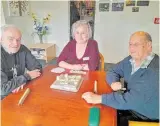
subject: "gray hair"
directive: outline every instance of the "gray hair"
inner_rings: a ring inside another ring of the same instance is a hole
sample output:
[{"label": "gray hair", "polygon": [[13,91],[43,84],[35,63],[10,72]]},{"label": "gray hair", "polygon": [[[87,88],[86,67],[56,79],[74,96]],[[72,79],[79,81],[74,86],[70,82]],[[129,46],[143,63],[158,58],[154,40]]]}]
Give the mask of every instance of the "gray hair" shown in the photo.
[{"label": "gray hair", "polygon": [[7,24],[3,26],[2,25],[0,33],[1,35],[2,36],[4,32],[10,28],[14,28],[20,31],[20,29],[16,26],[11,24]]},{"label": "gray hair", "polygon": [[90,25],[89,22],[88,22],[85,20],[79,20],[75,22],[72,26],[72,37],[74,40],[74,34],[77,28],[82,25],[87,25],[88,27],[88,34],[89,38],[88,38],[89,40],[92,36],[92,30]]},{"label": "gray hair", "polygon": [[150,34],[146,32],[145,33],[146,40],[152,42],[152,38]]},{"label": "gray hair", "polygon": [[134,33],[130,36],[138,35],[140,36],[144,36],[146,40],[146,41],[151,42],[152,42],[152,38],[150,34],[146,32],[142,31],[138,31]]}]

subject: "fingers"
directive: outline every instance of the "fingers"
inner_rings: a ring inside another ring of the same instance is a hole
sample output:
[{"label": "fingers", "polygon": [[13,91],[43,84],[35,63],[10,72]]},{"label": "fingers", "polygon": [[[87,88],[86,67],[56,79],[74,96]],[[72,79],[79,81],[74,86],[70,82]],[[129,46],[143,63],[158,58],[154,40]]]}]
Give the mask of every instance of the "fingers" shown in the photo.
[{"label": "fingers", "polygon": [[14,93],[15,93],[16,89],[15,89],[11,92]]},{"label": "fingers", "polygon": [[87,64],[82,64],[80,65],[84,68]]},{"label": "fingers", "polygon": [[19,87],[15,89],[11,92],[13,93],[17,93],[19,91],[20,87]]},{"label": "fingers", "polygon": [[90,103],[94,103],[93,99],[90,92],[87,92],[83,94],[82,97],[86,102],[90,104]]},{"label": "fingers", "polygon": [[121,88],[121,90],[125,91],[127,89],[125,88]]},{"label": "fingers", "polygon": [[15,93],[16,93],[20,90],[21,86],[17,88]]},{"label": "fingers", "polygon": [[82,98],[86,100],[87,103],[92,103],[90,101],[92,96],[90,96],[94,93],[90,92],[85,92],[87,93],[82,94]]},{"label": "fingers", "polygon": [[98,104],[102,103],[102,96],[100,95],[95,94],[91,92],[87,92],[83,94],[82,93],[82,97],[87,103],[92,104]]},{"label": "fingers", "polygon": [[35,74],[34,78],[38,77],[42,74],[40,72],[36,72],[33,74]]},{"label": "fingers", "polygon": [[39,72],[41,71],[39,69],[36,69],[32,71]]},{"label": "fingers", "polygon": [[21,85],[20,87],[22,91],[23,90],[23,86],[25,85]]},{"label": "fingers", "polygon": [[37,70],[30,71],[28,72],[29,76],[33,79],[39,77],[41,75],[40,70],[36,69]]},{"label": "fingers", "polygon": [[24,84],[13,90],[12,93],[16,93],[20,90],[23,90],[23,88],[25,84],[24,82]]},{"label": "fingers", "polygon": [[33,71],[33,74],[35,74],[35,78],[40,76],[41,74],[39,69],[37,69]]},{"label": "fingers", "polygon": [[121,90],[122,88],[122,84],[119,82],[115,82],[111,84],[111,88],[115,91]]},{"label": "fingers", "polygon": [[40,72],[40,70],[38,69],[34,69],[36,70],[28,71],[27,72],[27,73],[36,72]]},{"label": "fingers", "polygon": [[89,92],[86,92],[82,94],[82,98],[84,98],[88,96]]},{"label": "fingers", "polygon": [[42,74],[39,72],[37,72],[37,75],[40,76]]},{"label": "fingers", "polygon": [[86,93],[88,92],[82,94],[82,98],[85,99],[86,97]]},{"label": "fingers", "polygon": [[75,64],[73,67],[74,70],[82,70],[83,66],[80,64]]},{"label": "fingers", "polygon": [[41,74],[40,72],[36,72],[32,73],[33,78],[39,77]]}]

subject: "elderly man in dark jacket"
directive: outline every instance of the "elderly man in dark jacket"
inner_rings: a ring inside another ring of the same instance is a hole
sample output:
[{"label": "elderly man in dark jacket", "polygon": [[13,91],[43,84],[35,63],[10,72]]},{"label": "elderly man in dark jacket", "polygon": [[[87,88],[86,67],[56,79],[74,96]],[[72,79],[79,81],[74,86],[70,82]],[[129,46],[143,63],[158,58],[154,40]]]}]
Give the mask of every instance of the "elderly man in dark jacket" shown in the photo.
[{"label": "elderly man in dark jacket", "polygon": [[[12,25],[6,25],[8,26],[3,26],[1,29],[1,99],[2,99],[10,93],[13,92],[13,93],[16,92],[25,85],[27,81],[31,80],[40,76],[41,74],[41,68],[42,68],[40,64],[27,48],[23,45],[21,43],[21,34],[20,30],[16,27]],[[25,71],[26,67],[28,71],[26,73]]]}]

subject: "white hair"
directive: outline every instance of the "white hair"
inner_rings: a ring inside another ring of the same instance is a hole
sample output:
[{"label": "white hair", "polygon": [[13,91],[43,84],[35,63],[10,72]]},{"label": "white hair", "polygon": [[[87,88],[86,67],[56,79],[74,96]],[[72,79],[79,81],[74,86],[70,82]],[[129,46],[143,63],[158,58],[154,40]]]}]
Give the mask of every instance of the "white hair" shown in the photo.
[{"label": "white hair", "polygon": [[74,39],[75,38],[74,35],[75,32],[78,27],[82,25],[87,25],[88,27],[88,35],[89,39],[88,37],[89,40],[92,36],[92,30],[90,25],[89,22],[88,22],[85,20],[79,20],[75,22],[72,26],[72,38]]},{"label": "white hair", "polygon": [[10,24],[8,24],[1,27],[0,35],[2,36],[4,32],[10,28],[14,28],[20,31],[20,30],[17,26]]}]

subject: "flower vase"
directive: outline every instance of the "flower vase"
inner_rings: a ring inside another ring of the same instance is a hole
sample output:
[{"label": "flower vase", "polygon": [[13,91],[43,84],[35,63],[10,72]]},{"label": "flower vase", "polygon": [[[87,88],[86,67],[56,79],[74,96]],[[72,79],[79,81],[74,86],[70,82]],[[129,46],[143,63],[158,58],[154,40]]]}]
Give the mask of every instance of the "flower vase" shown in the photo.
[{"label": "flower vase", "polygon": [[42,45],[43,41],[43,35],[39,34],[38,37],[39,35],[39,40]]}]

